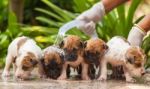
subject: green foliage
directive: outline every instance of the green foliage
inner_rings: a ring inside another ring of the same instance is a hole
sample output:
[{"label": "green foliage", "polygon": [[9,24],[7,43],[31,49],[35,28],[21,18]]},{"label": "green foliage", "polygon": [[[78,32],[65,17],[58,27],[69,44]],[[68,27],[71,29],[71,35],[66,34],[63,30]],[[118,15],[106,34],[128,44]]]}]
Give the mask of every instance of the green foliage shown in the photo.
[{"label": "green foliage", "polygon": [[146,63],[145,67],[148,68],[150,67],[150,34],[148,34],[144,39],[142,46],[142,47],[144,50],[145,51],[147,60]]},{"label": "green foliage", "polygon": [[8,10],[7,6],[8,4],[8,0],[1,0],[0,3],[0,31],[4,31],[5,30],[7,26],[7,22],[8,18],[7,19],[8,15]]},{"label": "green foliage", "polygon": [[[108,40],[112,37],[116,35],[118,35],[122,36],[127,37],[128,34],[133,24],[133,17],[136,10],[136,9],[141,1],[142,0],[132,0],[131,5],[128,7],[127,7],[124,5],[122,5],[112,11],[107,15],[104,18],[101,22],[97,24],[97,32],[100,38],[105,39],[103,40]],[[77,13],[80,13],[88,9],[95,3],[100,0],[96,0],[95,2],[91,0],[73,0],[74,4],[73,8],[76,13],[73,13],[73,12],[62,9],[55,5],[51,2],[48,0],[42,0],[42,2],[46,4],[49,8],[48,10],[44,8],[36,8],[35,10],[46,15],[46,17],[44,16],[40,16],[36,17],[37,20],[43,23],[46,23],[48,26],[57,28],[58,30],[60,26],[61,26],[67,22],[72,20],[73,19],[78,15]]]},{"label": "green foliage", "polygon": [[[92,7],[95,3],[99,1],[100,0],[67,0],[69,1],[63,0],[43,0],[31,1],[27,0],[26,2],[27,4],[25,10],[25,21],[29,21],[31,17],[30,17],[32,14],[32,17],[36,16],[36,20],[43,26],[39,26],[21,25],[17,23],[16,17],[13,12],[8,12],[8,0],[2,0],[0,3],[0,10],[4,13],[0,13],[0,53],[1,51],[0,58],[0,66],[2,62],[2,64],[3,65],[4,64],[2,58],[3,60],[5,55],[6,57],[7,48],[11,41],[15,38],[23,35],[28,36],[34,39],[42,49],[54,43],[57,34],[60,27],[70,21],[76,18],[79,14],[88,9]],[[134,12],[135,14],[136,9],[141,1],[142,0],[132,0],[131,4],[128,8],[126,5],[122,5],[112,11],[104,17],[102,21],[98,23],[96,27],[97,31],[99,37],[106,41],[107,41],[112,37],[118,35],[122,36],[127,37],[128,34],[130,30],[134,23],[137,23],[143,16],[139,18],[136,22],[133,22]],[[72,34],[77,35],[83,39],[84,40],[86,40],[90,38],[88,37],[80,31],[75,28],[74,28],[67,32],[67,34]],[[146,38],[144,41],[143,46],[142,46],[148,56],[148,60],[150,57],[150,52],[149,54],[150,45],[149,47],[150,38]],[[146,67],[149,67],[150,63],[149,61]],[[31,6],[30,3],[31,3],[35,4]],[[39,3],[43,3],[41,4],[39,6]],[[34,7],[37,7],[33,10],[33,9]],[[29,24],[31,23],[26,23]]]},{"label": "green foliage", "polygon": [[136,10],[136,9],[141,1],[142,0],[132,0],[131,5],[128,7],[127,7],[124,5],[122,5],[112,11],[107,15],[104,18],[101,24],[100,22],[99,25],[97,27],[97,32],[99,33],[99,37],[105,39],[105,40],[109,40],[112,37],[117,35],[125,37],[127,37],[130,30],[134,23],[133,22],[133,17]]}]

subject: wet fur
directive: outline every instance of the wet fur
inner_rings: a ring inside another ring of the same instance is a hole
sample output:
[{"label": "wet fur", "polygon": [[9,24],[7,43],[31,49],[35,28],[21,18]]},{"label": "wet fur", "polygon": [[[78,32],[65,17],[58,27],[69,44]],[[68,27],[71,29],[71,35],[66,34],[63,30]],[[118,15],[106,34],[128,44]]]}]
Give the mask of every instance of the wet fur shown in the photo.
[{"label": "wet fur", "polygon": [[41,59],[41,62],[43,66],[46,77],[54,79],[57,79],[60,75],[62,71],[62,66],[64,62],[64,55],[63,50],[62,50],[56,46],[51,46],[47,48],[44,50],[44,57],[42,61]]}]

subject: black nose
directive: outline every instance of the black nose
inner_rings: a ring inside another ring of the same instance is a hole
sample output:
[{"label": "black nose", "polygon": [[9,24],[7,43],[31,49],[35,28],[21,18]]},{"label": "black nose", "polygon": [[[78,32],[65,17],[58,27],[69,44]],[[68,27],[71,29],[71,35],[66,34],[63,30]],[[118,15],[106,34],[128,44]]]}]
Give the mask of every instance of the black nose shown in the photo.
[{"label": "black nose", "polygon": [[143,71],[142,76],[145,75],[145,71],[144,73]]},{"label": "black nose", "polygon": [[17,75],[17,78],[21,78],[21,76],[19,75]]}]

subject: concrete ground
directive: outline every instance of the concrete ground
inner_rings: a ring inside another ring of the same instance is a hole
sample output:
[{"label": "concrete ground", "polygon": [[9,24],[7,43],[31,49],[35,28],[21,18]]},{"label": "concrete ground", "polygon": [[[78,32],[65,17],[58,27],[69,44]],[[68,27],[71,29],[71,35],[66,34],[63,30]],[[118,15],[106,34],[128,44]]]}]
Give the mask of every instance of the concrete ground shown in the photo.
[{"label": "concrete ground", "polygon": [[[11,77],[10,78],[6,78],[4,79],[0,78],[0,89],[150,89],[150,82],[143,82],[144,81],[137,83],[126,83],[125,81],[121,80],[109,80],[105,82],[101,82],[96,80],[90,81],[83,81],[79,80],[81,81],[75,80],[56,80],[44,79],[34,78],[31,80],[22,81],[20,80],[16,80]],[[146,76],[148,81],[150,80],[150,74]],[[0,74],[1,76],[1,71]]]}]

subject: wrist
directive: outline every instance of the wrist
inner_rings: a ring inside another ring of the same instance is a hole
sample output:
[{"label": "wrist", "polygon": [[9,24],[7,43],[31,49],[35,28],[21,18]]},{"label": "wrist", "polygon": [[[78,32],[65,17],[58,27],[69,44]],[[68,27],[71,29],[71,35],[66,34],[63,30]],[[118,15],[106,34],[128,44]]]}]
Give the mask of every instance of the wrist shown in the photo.
[{"label": "wrist", "polygon": [[122,4],[127,1],[130,1],[128,0],[102,0],[103,6],[104,4],[105,12],[107,13],[114,9],[116,7]]},{"label": "wrist", "polygon": [[146,35],[146,31],[138,25],[136,24],[134,24],[134,28],[136,28],[136,30],[139,30],[137,31],[144,35]]}]

